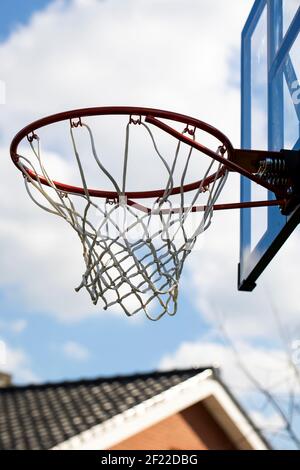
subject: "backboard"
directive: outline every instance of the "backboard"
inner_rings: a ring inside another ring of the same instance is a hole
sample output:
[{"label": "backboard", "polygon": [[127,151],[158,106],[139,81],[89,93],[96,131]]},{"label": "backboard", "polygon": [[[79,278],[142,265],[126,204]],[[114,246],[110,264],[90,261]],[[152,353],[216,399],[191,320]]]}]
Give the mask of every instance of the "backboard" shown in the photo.
[{"label": "backboard", "polygon": [[[245,149],[257,149],[278,151],[282,149],[300,149],[300,13],[299,0],[256,0],[245,25],[242,35],[242,65],[241,88],[242,101],[241,132],[241,146]],[[288,217],[282,215],[278,207],[269,207],[262,209],[245,209],[241,211],[240,252],[240,260],[238,278],[238,288],[242,291],[252,291],[255,287],[258,278],[299,223],[300,219],[300,206]],[[241,202],[263,198],[273,199],[274,195],[246,178],[241,177]]]}]

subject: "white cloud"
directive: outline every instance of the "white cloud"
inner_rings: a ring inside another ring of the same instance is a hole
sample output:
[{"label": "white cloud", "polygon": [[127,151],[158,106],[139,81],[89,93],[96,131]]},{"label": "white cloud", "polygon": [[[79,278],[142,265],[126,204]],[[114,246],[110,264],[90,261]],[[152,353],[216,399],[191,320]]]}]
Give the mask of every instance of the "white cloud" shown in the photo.
[{"label": "white cloud", "polygon": [[[230,68],[229,59],[233,53],[238,57],[240,32],[252,1],[239,2],[234,9],[228,7],[232,2],[215,0],[205,1],[156,0],[151,2],[110,0],[105,2],[59,1],[53,3],[43,11],[34,15],[28,25],[19,28],[0,46],[1,78],[7,85],[6,115],[1,125],[2,154],[8,156],[8,141],[18,129],[37,117],[66,109],[99,105],[139,105],[169,109],[196,116],[213,123],[227,133],[237,144],[239,132],[239,90],[228,83],[238,71]],[[24,304],[24,308],[51,314],[63,320],[72,321],[98,313],[102,306],[91,306],[87,293],[76,294],[73,289],[80,281],[83,265],[80,244],[70,229],[54,217],[44,214],[27,199],[21,178],[7,157],[0,160],[2,178],[0,204],[1,218],[0,235],[1,239],[0,250],[2,267],[0,277],[1,286],[14,285],[14,295]],[[49,156],[57,168],[63,149],[61,134],[52,134]],[[145,162],[140,158],[135,169],[141,185],[160,175],[152,166],[145,171]],[[69,175],[71,159],[67,159],[63,165]],[[115,159],[108,158],[108,163],[115,165]],[[230,23],[230,28],[223,29],[225,23]],[[138,184],[135,176],[133,182]]]},{"label": "white cloud", "polygon": [[82,345],[74,341],[67,341],[62,347],[64,355],[69,359],[74,360],[80,362],[88,360],[90,356],[90,353],[88,349]]},{"label": "white cloud", "polygon": [[[175,352],[163,356],[159,364],[159,368],[166,370],[179,368],[212,366],[219,367],[224,379],[234,391],[246,393],[256,390],[256,386],[254,386],[243,372],[232,349],[226,345],[206,339],[202,339],[194,342],[183,342]],[[259,346],[254,346],[243,342],[236,344],[241,360],[251,374],[264,388],[278,392],[286,392],[291,383],[290,381],[294,378],[294,372],[287,364],[287,359],[283,351],[274,347],[270,348]]]},{"label": "white cloud", "polygon": [[[232,9],[227,7],[231,1],[203,0],[196,3],[192,0],[157,0],[150,2],[110,0],[105,2],[55,2],[43,12],[35,15],[29,25],[18,30],[1,48],[0,57],[5,59],[2,74],[8,85],[8,100],[15,116],[27,120],[41,112],[80,106],[107,104],[135,104],[182,109],[227,126],[228,118],[224,120],[226,105],[234,95],[230,95],[226,81],[230,72],[227,60],[233,46],[238,49],[240,32],[252,1],[245,1]],[[225,35],[223,26],[227,19],[231,24]],[[233,119],[238,124],[238,102],[235,103],[237,114]],[[22,87],[19,79],[22,71]]]},{"label": "white cloud", "polygon": [[35,383],[40,381],[39,377],[33,372],[31,365],[31,360],[27,353],[23,349],[10,346],[7,342],[2,340],[1,342],[2,348],[2,359],[4,359],[0,362],[1,370],[8,373],[12,375],[13,383]]}]

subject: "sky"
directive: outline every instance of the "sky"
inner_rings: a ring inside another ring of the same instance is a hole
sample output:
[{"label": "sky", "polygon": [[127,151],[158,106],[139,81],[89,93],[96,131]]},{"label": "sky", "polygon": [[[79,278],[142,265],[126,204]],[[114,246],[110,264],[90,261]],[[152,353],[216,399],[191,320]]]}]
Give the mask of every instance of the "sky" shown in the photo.
[{"label": "sky", "polygon": [[[288,381],[283,373],[285,357],[277,324],[274,320],[274,309],[283,316],[290,346],[300,338],[298,299],[298,278],[299,230],[295,233],[262,278],[253,294],[237,293],[236,285],[239,239],[239,213],[215,214],[212,226],[195,252],[187,261],[181,280],[178,314],[173,318],[166,316],[156,324],[149,321],[141,314],[129,319],[113,309],[105,312],[100,305],[92,306],[87,293],[73,291],[82,273],[82,255],[78,241],[68,225],[38,209],[27,196],[22,179],[9,159],[9,144],[14,134],[26,124],[40,117],[64,110],[90,106],[135,105],[167,109],[187,114],[212,123],[228,135],[235,146],[240,145],[240,92],[239,88],[240,58],[240,34],[253,2],[249,0],[233,4],[232,0],[81,0],[23,1],[12,0],[1,3],[0,26],[0,79],[6,86],[5,102],[0,105],[1,120],[0,125],[1,182],[0,189],[0,337],[7,350],[1,369],[11,372],[15,383],[42,382],[131,373],[169,368],[213,365],[221,367],[224,377],[255,419],[278,427],[278,417],[270,412],[262,412],[251,395],[251,387],[236,365],[234,355],[225,340],[220,323],[235,341],[252,373],[266,386],[279,384],[278,393],[286,393],[282,383]],[[72,172],[70,161],[64,159],[64,149],[58,137],[46,151],[55,168],[68,175]],[[224,194],[224,200],[239,200],[239,179],[231,176]],[[140,185],[156,179],[157,174],[149,168],[145,174],[141,160],[139,174]]]}]

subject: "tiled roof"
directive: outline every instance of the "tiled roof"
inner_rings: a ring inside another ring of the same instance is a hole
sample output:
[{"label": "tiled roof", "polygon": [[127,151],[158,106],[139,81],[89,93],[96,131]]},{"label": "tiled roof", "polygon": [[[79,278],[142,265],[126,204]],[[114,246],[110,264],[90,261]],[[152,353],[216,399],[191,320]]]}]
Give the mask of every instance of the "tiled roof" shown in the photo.
[{"label": "tiled roof", "polygon": [[180,370],[104,378],[38,385],[18,386],[0,389],[0,449],[49,449],[68,439],[127,410],[194,376],[208,368]]}]

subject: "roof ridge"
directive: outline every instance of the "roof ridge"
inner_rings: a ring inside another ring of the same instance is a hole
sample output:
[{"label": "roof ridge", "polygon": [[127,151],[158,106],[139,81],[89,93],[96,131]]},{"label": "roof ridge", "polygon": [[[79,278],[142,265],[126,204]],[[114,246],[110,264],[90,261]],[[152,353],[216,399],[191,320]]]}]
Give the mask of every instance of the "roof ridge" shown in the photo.
[{"label": "roof ridge", "polygon": [[172,375],[178,374],[182,375],[192,373],[195,375],[206,370],[211,370],[216,374],[216,368],[211,366],[205,366],[207,367],[180,368],[165,370],[154,370],[146,372],[137,372],[133,374],[120,374],[112,376],[104,376],[89,378],[83,378],[72,380],[55,381],[51,382],[26,384],[24,385],[11,385],[0,389],[0,394],[1,394],[13,391],[52,388],[63,386],[67,387],[74,385],[84,385],[107,382],[122,381],[131,381],[141,379],[154,378],[164,376],[168,377]]}]

